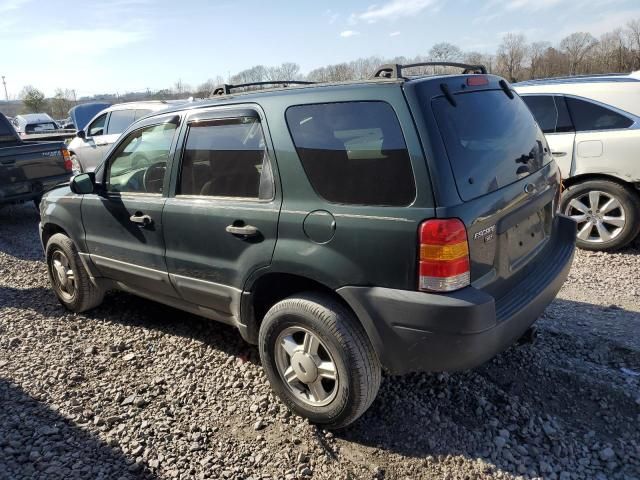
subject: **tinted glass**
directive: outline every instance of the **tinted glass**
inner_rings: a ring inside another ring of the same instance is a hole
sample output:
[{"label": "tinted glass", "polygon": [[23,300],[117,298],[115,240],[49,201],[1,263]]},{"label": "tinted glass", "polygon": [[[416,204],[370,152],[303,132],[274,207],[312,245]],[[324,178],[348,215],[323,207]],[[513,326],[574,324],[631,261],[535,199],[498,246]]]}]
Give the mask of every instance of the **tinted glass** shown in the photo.
[{"label": "tinted glass", "polygon": [[151,110],[147,109],[139,109],[135,111],[135,120],[137,120],[151,113]]},{"label": "tinted glass", "polygon": [[609,109],[584,100],[568,97],[566,99],[573,121],[575,125],[576,131],[589,131],[598,130],[621,129],[629,127],[633,122],[628,118]]},{"label": "tinted glass", "polygon": [[312,186],[320,196],[331,202],[362,205],[403,206],[409,205],[415,197],[415,184],[410,159],[398,120],[391,106],[383,102],[351,102],[345,103],[320,104],[290,107],[286,113],[286,119],[299,157]]},{"label": "tinted glass", "polygon": [[56,124],[52,122],[44,122],[42,123],[29,124],[25,126],[25,133],[42,133],[49,132],[58,128]]},{"label": "tinted glass", "polygon": [[200,122],[190,125],[183,155],[180,185],[180,194],[185,195],[270,199],[273,195],[273,182],[260,122],[253,118],[239,118]]},{"label": "tinted glass", "polygon": [[107,134],[119,134],[123,132],[130,125],[134,122],[135,116],[135,110],[116,110],[111,112],[107,129]]},{"label": "tinted glass", "polygon": [[104,114],[99,117],[93,122],[91,124],[88,128],[88,136],[98,136],[104,134],[104,128],[107,115],[108,114]]},{"label": "tinted glass", "polygon": [[168,122],[167,124],[146,127],[131,133],[126,138],[117,148],[109,163],[107,190],[111,192],[161,193],[172,140],[177,126]]},{"label": "tinted glass", "polygon": [[523,96],[522,98],[531,111],[540,127],[544,133],[555,133],[558,114],[554,100],[552,96]]},{"label": "tinted glass", "polygon": [[0,141],[15,140],[15,130],[10,124],[8,120],[6,120],[4,116],[0,115]]},{"label": "tinted glass", "polygon": [[455,95],[457,106],[453,106],[446,98],[440,97],[433,100],[432,105],[446,150],[454,173],[458,190],[463,200],[470,200],[499,189],[527,176],[536,171],[551,160],[551,156],[544,152],[546,142],[530,111],[522,100],[516,95],[512,100],[501,90],[491,90]]},{"label": "tinted glass", "polygon": [[564,96],[554,96],[554,98],[558,114],[556,129],[556,133],[560,133],[573,132],[575,129],[570,115],[568,109],[565,98]]}]

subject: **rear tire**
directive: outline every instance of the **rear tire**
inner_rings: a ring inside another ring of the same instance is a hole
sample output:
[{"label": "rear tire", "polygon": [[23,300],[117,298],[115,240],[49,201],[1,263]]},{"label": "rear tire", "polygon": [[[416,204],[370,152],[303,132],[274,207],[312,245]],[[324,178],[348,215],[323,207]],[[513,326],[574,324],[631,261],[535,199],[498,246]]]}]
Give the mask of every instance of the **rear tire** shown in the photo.
[{"label": "rear tire", "polygon": [[79,313],[92,309],[102,303],[104,292],[93,284],[81,261],[76,248],[70,238],[63,234],[59,233],[52,236],[47,243],[46,252],[46,258],[49,276],[52,287],[61,304],[70,311]]},{"label": "rear tire", "polygon": [[586,250],[605,251],[620,249],[628,244],[637,237],[640,232],[640,196],[628,187],[609,180],[589,180],[568,187],[563,193],[561,204],[561,211],[578,222],[578,232],[576,243],[578,247]]},{"label": "rear tire", "polygon": [[273,390],[292,411],[327,429],[337,429],[345,427],[357,420],[369,407],[376,397],[381,381],[381,368],[374,350],[363,328],[351,312],[340,303],[328,296],[314,293],[305,293],[278,302],[267,313],[259,330],[259,346],[262,363]]}]

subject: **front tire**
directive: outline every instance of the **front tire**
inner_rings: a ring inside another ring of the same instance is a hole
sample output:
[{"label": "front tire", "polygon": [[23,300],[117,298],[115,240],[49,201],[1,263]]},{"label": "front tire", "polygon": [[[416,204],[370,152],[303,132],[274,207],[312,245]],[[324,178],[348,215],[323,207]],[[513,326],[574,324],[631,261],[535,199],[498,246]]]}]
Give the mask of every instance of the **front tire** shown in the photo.
[{"label": "front tire", "polygon": [[347,426],[359,418],[369,407],[376,397],[381,381],[381,369],[375,352],[364,330],[352,313],[340,303],[328,296],[314,293],[307,293],[288,298],[277,303],[268,311],[260,327],[259,338],[260,357],[267,376],[274,391],[292,411],[328,429],[339,429]]},{"label": "front tire", "polygon": [[625,186],[612,181],[604,180],[589,180],[568,187],[563,194],[561,204],[561,211],[576,221],[578,225],[576,244],[580,248],[588,250],[603,251],[620,249],[630,243],[640,233],[640,199],[637,193]]},{"label": "front tire", "polygon": [[70,238],[63,234],[58,233],[52,236],[47,243],[46,256],[49,278],[53,289],[61,304],[70,311],[79,313],[92,309],[102,303],[104,292],[93,284],[81,261],[76,248]]}]

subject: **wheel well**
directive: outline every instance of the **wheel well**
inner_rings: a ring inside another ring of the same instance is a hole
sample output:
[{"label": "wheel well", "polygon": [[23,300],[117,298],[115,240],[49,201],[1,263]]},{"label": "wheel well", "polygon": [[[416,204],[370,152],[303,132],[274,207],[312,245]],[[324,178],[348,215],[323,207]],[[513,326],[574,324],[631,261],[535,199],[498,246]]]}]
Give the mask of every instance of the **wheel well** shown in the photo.
[{"label": "wheel well", "polygon": [[632,183],[626,182],[618,177],[613,176],[604,174],[591,173],[589,174],[583,174],[567,178],[562,181],[564,187],[570,187],[586,181],[597,180],[601,180],[610,181],[618,184],[625,187],[631,187],[632,190],[635,190]]},{"label": "wheel well", "polygon": [[251,292],[243,302],[242,307],[243,312],[242,319],[247,327],[247,340],[253,343],[257,343],[259,328],[264,317],[270,308],[280,301],[297,293],[308,292],[318,292],[323,293],[339,302],[353,313],[353,311],[346,301],[332,289],[314,280],[302,276],[282,273],[271,273],[260,277],[251,288]]},{"label": "wheel well", "polygon": [[67,236],[69,236],[66,231],[56,224],[49,223],[44,225],[42,235],[42,243],[44,248],[46,248],[48,241],[54,234],[61,233]]}]

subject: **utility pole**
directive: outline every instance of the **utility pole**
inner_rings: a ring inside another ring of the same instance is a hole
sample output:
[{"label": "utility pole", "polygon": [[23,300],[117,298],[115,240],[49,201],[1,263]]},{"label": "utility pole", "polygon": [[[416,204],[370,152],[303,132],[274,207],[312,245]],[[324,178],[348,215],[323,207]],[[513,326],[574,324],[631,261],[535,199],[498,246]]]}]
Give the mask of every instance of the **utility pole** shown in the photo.
[{"label": "utility pole", "polygon": [[4,74],[2,77],[2,81],[4,86],[5,96],[6,101],[8,102],[9,100],[8,96],[6,82]]}]

